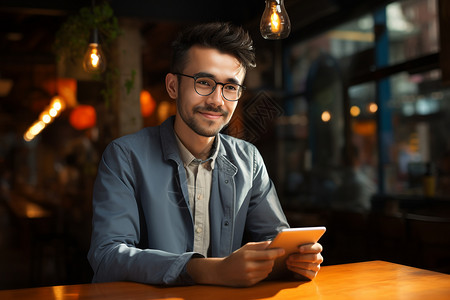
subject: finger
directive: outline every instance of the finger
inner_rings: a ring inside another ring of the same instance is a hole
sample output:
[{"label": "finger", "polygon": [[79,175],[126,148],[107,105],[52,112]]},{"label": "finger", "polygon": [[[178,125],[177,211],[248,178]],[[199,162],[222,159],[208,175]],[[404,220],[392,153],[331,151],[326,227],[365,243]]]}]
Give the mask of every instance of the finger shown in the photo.
[{"label": "finger", "polygon": [[265,241],[263,242],[252,242],[248,243],[241,248],[236,251],[243,255],[244,260],[273,260],[285,254],[285,250],[280,248],[267,249],[267,247],[270,243],[270,241]]},{"label": "finger", "polygon": [[266,249],[271,242],[272,241],[264,241],[260,242],[250,242],[246,244],[241,248],[244,248],[250,250],[262,250]]},{"label": "finger", "polygon": [[299,269],[308,270],[312,271],[317,272],[320,270],[320,264],[315,263],[303,262],[287,262],[287,267],[289,267],[295,269]]},{"label": "finger", "polygon": [[323,251],[323,249],[322,245],[318,243],[313,243],[315,244],[305,244],[300,246],[299,248],[299,252],[302,253],[319,253]]},{"label": "finger", "polygon": [[323,263],[323,256],[319,253],[317,254],[293,254],[288,257],[287,262],[293,263],[296,262],[304,262],[320,264]]},{"label": "finger", "polygon": [[257,250],[250,250],[246,252],[246,258],[250,260],[268,260],[272,261],[281,256],[285,254],[285,250],[281,248],[273,248],[275,249]]}]

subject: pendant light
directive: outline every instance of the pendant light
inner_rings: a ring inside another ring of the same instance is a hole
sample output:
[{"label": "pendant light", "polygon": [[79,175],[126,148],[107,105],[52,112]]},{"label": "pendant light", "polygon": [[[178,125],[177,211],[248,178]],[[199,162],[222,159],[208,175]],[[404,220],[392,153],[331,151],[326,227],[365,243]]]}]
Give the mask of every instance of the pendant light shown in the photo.
[{"label": "pendant light", "polygon": [[265,9],[262,16],[260,24],[260,31],[262,36],[266,39],[275,40],[279,39],[283,39],[289,36],[291,28],[289,17],[285,8],[284,4],[284,0],[266,0]]},{"label": "pendant light", "polygon": [[99,43],[98,34],[98,30],[99,29],[95,28],[92,33],[90,42],[87,50],[84,56],[83,63],[83,67],[86,72],[91,73],[101,73],[105,71],[106,67],[106,63],[105,56],[103,52]]},{"label": "pendant light", "polygon": [[[83,63],[83,67],[86,72],[95,74],[104,72],[106,69],[106,63],[105,56],[102,50],[99,42],[98,29],[96,26],[92,31],[88,48],[84,56]],[[92,11],[94,11],[96,6],[95,0],[92,0]]]}]

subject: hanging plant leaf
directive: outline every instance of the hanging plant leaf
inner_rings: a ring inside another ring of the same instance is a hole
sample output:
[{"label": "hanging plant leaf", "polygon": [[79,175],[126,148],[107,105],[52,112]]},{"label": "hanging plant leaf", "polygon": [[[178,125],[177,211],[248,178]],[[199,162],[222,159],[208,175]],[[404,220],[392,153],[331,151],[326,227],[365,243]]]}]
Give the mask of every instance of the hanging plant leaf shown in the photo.
[{"label": "hanging plant leaf", "polygon": [[121,33],[117,18],[116,18],[112,9],[108,3],[105,2],[101,4],[91,7],[85,7],[81,8],[78,14],[70,16],[57,32],[54,40],[53,48],[58,58],[64,57],[69,60],[74,61],[82,57],[88,45],[92,31],[97,28],[100,34],[101,43],[106,52],[109,47],[117,38]]}]

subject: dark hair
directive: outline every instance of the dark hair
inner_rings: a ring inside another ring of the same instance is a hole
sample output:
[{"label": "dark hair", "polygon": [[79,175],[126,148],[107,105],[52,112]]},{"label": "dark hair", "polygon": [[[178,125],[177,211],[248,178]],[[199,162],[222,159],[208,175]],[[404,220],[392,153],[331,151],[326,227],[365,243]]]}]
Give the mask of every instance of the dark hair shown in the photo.
[{"label": "dark hair", "polygon": [[181,72],[186,63],[188,50],[195,45],[216,49],[222,52],[235,56],[245,69],[256,66],[255,59],[255,53],[252,40],[248,32],[241,27],[229,23],[215,22],[213,23],[202,24],[187,28],[181,31],[176,39],[172,44],[172,55],[171,72]]}]

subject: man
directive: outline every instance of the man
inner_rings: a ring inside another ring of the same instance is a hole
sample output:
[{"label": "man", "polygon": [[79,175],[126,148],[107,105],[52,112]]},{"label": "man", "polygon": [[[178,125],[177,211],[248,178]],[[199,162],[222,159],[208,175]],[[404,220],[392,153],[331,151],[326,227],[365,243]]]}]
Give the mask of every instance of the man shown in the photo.
[{"label": "man", "polygon": [[[255,66],[253,43],[247,32],[228,23],[210,23],[187,29],[179,35],[173,45],[173,59],[170,73],[166,77],[166,88],[169,95],[177,104],[176,116],[168,119],[161,126],[143,129],[136,133],[115,140],[106,149],[100,163],[93,196],[93,230],[91,246],[88,256],[94,271],[94,282],[126,280],[152,284],[178,285],[183,284],[212,284],[230,286],[250,286],[268,277],[272,269],[275,259],[285,252],[281,249],[266,249],[273,237],[283,228],[288,227],[272,182],[269,178],[261,156],[254,146],[244,141],[220,134],[220,130],[230,121],[243,90],[242,86],[247,68]],[[314,278],[322,263],[321,244],[302,245],[299,251],[288,259],[288,269],[310,279]]]}]

